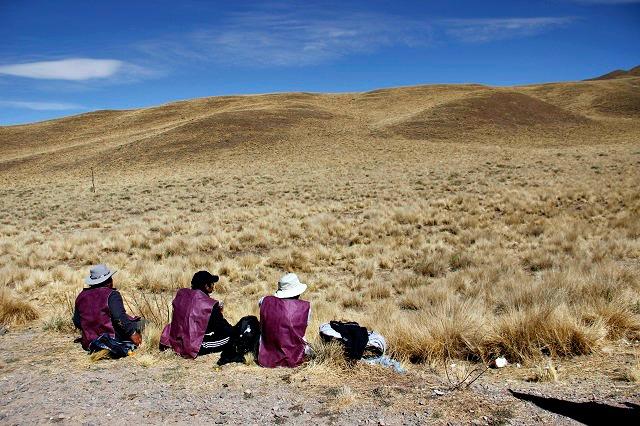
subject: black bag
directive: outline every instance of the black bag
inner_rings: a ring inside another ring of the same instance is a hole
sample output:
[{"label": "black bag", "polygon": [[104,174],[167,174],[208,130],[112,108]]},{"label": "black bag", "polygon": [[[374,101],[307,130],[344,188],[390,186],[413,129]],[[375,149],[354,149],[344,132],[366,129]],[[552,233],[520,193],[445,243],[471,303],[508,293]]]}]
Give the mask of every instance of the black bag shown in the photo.
[{"label": "black bag", "polygon": [[256,360],[259,342],[260,330],[259,320],[254,316],[244,316],[233,328],[232,335],[229,344],[222,352],[217,364],[222,365],[235,362],[240,363],[245,363],[244,355],[252,352]]},{"label": "black bag", "polygon": [[[364,327],[360,326],[357,322],[352,322],[330,321],[331,328],[340,334],[341,338],[337,339],[343,344],[345,355],[349,360],[361,360],[368,342],[368,330]],[[334,339],[334,337],[320,333],[321,338],[325,341],[329,341]]]},{"label": "black bag", "polygon": [[104,333],[91,342],[88,349],[89,353],[97,352],[101,350],[108,350],[110,358],[117,359],[128,356],[130,352],[136,349],[134,342],[127,341],[123,342],[111,337],[106,333]]}]

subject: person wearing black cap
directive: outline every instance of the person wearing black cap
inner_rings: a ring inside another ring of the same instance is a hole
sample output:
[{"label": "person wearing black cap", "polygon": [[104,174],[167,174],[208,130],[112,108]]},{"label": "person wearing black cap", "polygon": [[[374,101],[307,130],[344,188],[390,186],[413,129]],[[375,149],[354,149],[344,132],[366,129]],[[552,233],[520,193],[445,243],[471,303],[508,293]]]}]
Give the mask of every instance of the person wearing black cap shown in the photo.
[{"label": "person wearing black cap", "polygon": [[[233,334],[233,328],[229,322],[223,317],[223,302],[217,300],[212,309],[207,326],[199,352],[199,355],[204,355],[216,352],[222,352],[228,345]],[[210,274],[208,271],[200,271],[193,275],[191,283],[192,289],[201,291],[210,296],[213,291],[215,283],[219,281],[219,276]]]},{"label": "person wearing black cap", "polygon": [[[219,281],[219,276],[210,274],[207,270],[195,273],[191,281],[191,289],[183,288],[178,291],[172,303],[173,311],[171,323],[166,326],[161,337],[161,348],[171,347],[175,352],[184,357],[190,358],[222,351],[219,363],[234,362],[243,362],[246,351],[239,350],[238,343],[246,328],[243,324],[248,317],[243,318],[235,328],[223,317],[223,304],[209,296],[213,291],[215,283]],[[259,327],[252,327],[257,331]],[[257,339],[252,337],[252,341]]]}]

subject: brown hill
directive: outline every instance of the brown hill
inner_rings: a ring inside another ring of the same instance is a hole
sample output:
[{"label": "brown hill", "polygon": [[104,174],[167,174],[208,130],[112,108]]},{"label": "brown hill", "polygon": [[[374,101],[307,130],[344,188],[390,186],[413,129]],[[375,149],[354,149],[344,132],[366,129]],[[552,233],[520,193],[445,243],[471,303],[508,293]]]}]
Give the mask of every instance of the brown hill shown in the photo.
[{"label": "brown hill", "polygon": [[612,71],[603,75],[590,79],[585,80],[587,81],[604,80],[629,77],[636,77],[640,76],[640,65],[635,67],[628,70],[620,70],[622,69]]},{"label": "brown hill", "polygon": [[390,127],[391,131],[410,139],[428,139],[432,137],[445,137],[452,132],[468,134],[480,131],[490,134],[516,134],[525,130],[538,130],[547,131],[551,128],[570,126],[577,126],[589,123],[589,119],[528,95],[511,91],[497,91],[491,90],[452,101],[447,102],[425,110],[404,121]]},{"label": "brown hill", "polygon": [[195,162],[212,163],[231,156],[248,154],[250,158],[337,158],[339,151],[361,153],[371,149],[371,143],[396,144],[409,140],[456,143],[523,144],[585,144],[627,140],[640,134],[640,77],[498,88],[479,85],[437,85],[382,89],[364,93],[330,94],[297,93],[203,98],[136,110],[102,111],[26,125],[0,127],[0,178],[68,176],[91,167],[118,172],[143,172],[152,168],[167,168],[191,167]]}]

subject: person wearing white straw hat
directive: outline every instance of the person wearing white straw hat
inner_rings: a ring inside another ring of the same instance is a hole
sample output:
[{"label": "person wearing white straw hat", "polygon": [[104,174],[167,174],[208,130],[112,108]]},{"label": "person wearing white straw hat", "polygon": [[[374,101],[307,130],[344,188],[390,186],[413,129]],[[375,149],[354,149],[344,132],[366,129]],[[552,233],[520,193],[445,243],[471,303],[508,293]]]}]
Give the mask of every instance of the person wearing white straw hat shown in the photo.
[{"label": "person wearing white straw hat", "polygon": [[142,340],[140,331],[143,324],[142,318],[129,316],[124,307],[122,296],[113,286],[113,275],[118,271],[110,270],[104,263],[91,267],[89,275],[85,279],[86,286],[76,298],[73,320],[75,326],[82,331],[81,343],[83,348],[89,350],[90,343],[104,334],[119,341],[130,341],[136,346],[140,345]]},{"label": "person wearing white straw hat", "polygon": [[258,357],[258,364],[264,367],[272,368],[277,367],[295,367],[301,364],[304,360],[307,344],[304,338],[310,315],[310,303],[299,298],[308,286],[301,282],[296,274],[288,273],[281,277],[278,283],[278,288],[274,295],[263,297],[260,301],[260,324],[261,330]]}]

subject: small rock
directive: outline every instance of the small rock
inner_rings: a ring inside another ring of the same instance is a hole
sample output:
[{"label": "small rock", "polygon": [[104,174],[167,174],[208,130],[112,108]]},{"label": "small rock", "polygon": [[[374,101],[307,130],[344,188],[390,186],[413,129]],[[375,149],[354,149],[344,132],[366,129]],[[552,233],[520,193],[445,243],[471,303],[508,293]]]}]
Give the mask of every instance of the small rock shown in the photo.
[{"label": "small rock", "polygon": [[0,326],[0,336],[3,335],[7,334],[9,330],[4,326]]},{"label": "small rock", "polygon": [[436,389],[434,389],[433,392],[433,394],[437,396],[441,396],[445,394],[443,391]]},{"label": "small rock", "polygon": [[52,423],[56,423],[61,422],[67,417],[62,414],[59,414],[59,415],[51,417],[49,419]]},{"label": "small rock", "polygon": [[253,391],[249,389],[245,389],[243,393],[245,399],[251,398],[253,396],[252,392]]}]

